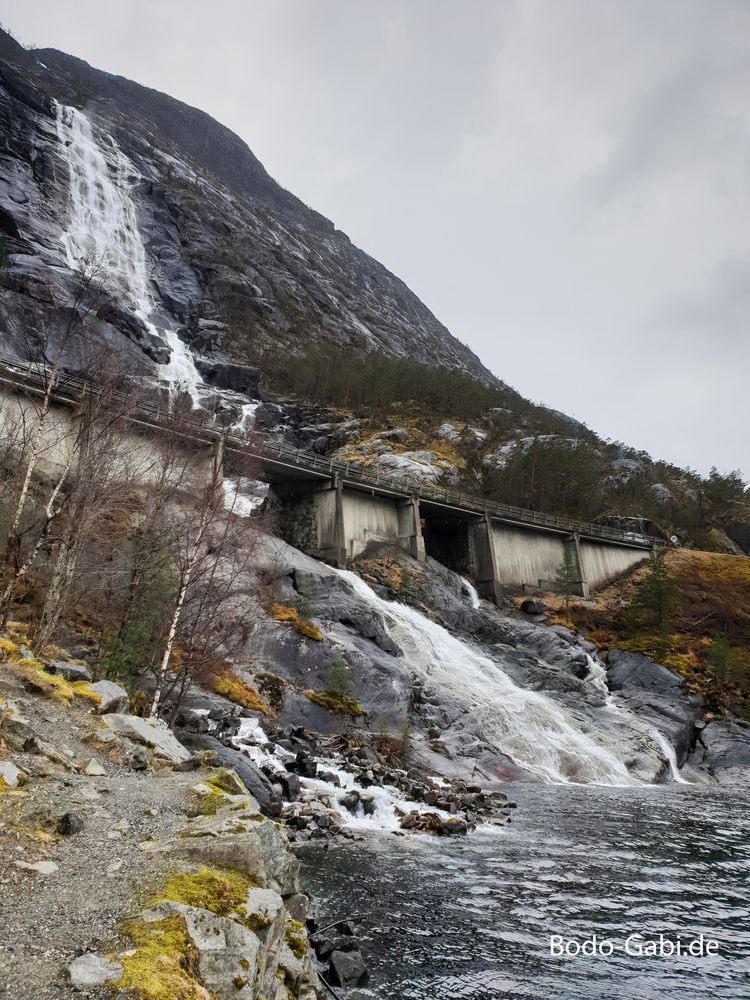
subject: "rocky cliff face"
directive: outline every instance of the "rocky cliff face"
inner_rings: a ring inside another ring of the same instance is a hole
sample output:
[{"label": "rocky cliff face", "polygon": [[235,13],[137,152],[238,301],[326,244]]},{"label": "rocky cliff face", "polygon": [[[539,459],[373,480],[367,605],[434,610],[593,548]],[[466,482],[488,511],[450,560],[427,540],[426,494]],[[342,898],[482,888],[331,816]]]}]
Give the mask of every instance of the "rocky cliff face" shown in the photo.
[{"label": "rocky cliff face", "polygon": [[[110,175],[115,175],[113,140],[133,167],[131,176],[114,178],[132,197],[145,250],[149,287],[166,320],[196,352],[228,351],[237,361],[271,346],[298,353],[310,344],[327,341],[453,367],[490,382],[493,378],[469,350],[452,337],[403,282],[357,247],[330,222],[276,184],[242,140],[204,113],[157,92],[93,68],[77,59],[51,49],[28,52],[0,31],[0,229],[4,238],[7,271],[0,301],[2,313],[0,332],[5,345],[20,351],[29,338],[38,340],[69,304],[71,289],[70,261],[63,242],[70,215],[70,171],[56,103],[83,111],[106,158]],[[146,371],[164,360],[164,343],[153,338],[116,288],[107,303],[97,309],[95,334],[118,345],[132,364]]]}]

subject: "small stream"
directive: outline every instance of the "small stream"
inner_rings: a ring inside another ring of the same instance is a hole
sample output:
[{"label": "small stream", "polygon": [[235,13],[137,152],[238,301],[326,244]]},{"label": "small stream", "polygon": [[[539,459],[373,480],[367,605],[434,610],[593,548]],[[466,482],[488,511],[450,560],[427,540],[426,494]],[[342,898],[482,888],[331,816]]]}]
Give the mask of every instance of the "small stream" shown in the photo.
[{"label": "small stream", "polygon": [[[354,913],[364,914],[360,937],[372,977],[366,987],[339,992],[349,1000],[452,1000],[456,998],[532,1000],[686,1000],[705,997],[740,1000],[750,997],[750,791],[676,785],[619,788],[529,785],[511,787],[519,808],[510,827],[457,840],[372,835],[360,843],[334,842],[327,850],[311,844],[300,851],[305,884],[319,901],[323,923]],[[636,957],[622,951],[628,934],[687,941],[702,932],[720,943],[718,957]],[[553,958],[548,954],[551,933],[583,940],[595,933],[616,943],[612,957]]]}]

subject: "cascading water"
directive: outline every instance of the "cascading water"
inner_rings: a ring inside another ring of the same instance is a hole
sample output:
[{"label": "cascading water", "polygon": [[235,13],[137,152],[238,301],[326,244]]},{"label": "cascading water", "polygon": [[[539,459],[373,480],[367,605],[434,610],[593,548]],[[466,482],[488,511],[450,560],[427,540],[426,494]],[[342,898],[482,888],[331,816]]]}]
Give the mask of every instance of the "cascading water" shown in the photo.
[{"label": "cascading water", "polygon": [[70,268],[78,268],[91,256],[105,267],[110,285],[129,298],[135,313],[153,334],[166,342],[171,352],[169,363],[160,366],[160,377],[188,393],[197,405],[202,380],[189,351],[174,330],[157,327],[153,321],[155,309],[149,283],[145,248],[139,232],[135,207],[129,192],[134,178],[138,176],[136,169],[110,136],[101,136],[109,147],[105,149],[97,139],[90,120],[75,108],[57,104],[57,130],[64,158],[69,169],[70,223],[62,238]]},{"label": "cascading water", "polygon": [[477,609],[480,607],[480,599],[477,591],[470,581],[462,577],[461,579],[463,587],[469,597],[472,608]]},{"label": "cascading water", "polygon": [[384,620],[391,636],[403,651],[411,670],[430,685],[450,691],[452,697],[462,703],[490,742],[521,766],[547,781],[618,785],[639,784],[620,759],[602,743],[582,731],[566,710],[545,695],[518,687],[497,664],[412,608],[382,599],[357,575],[348,571],[338,571],[359,597],[377,611]]},{"label": "cascading water", "polygon": [[657,729],[617,704],[612,697],[606,682],[606,672],[602,664],[587,654],[589,665],[589,676],[593,685],[605,695],[606,701],[606,709],[626,719],[628,724],[633,728],[645,734],[652,742],[656,744],[668,763],[672,780],[679,784],[690,784],[680,773],[674,747],[664,735]]}]

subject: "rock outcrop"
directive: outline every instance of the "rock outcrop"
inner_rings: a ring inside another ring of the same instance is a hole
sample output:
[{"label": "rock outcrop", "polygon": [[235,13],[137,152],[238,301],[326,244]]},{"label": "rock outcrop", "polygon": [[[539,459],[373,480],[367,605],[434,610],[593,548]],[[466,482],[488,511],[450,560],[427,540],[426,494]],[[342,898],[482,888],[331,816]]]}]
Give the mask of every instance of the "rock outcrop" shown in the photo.
[{"label": "rock outcrop", "polygon": [[[320,341],[402,356],[469,372],[487,383],[497,383],[473,353],[449,333],[403,282],[357,247],[329,221],[278,185],[240,138],[199,110],[143,86],[96,69],[81,60],[52,49],[26,50],[0,31],[0,227],[6,243],[8,272],[0,294],[0,332],[5,349],[28,350],[28,341],[39,343],[71,298],[71,277],[63,246],[68,208],[68,180],[55,125],[55,101],[75,107],[89,117],[100,136],[111,136],[134,165],[135,176],[128,178],[147,252],[150,279],[161,307],[193,351],[206,356],[202,371],[209,384],[256,394],[257,378],[251,369],[227,361],[246,361],[249,350],[272,348],[299,353]],[[165,343],[148,330],[122,298],[115,295],[101,302],[89,334],[116,347],[132,370],[148,371],[168,357]]]}]

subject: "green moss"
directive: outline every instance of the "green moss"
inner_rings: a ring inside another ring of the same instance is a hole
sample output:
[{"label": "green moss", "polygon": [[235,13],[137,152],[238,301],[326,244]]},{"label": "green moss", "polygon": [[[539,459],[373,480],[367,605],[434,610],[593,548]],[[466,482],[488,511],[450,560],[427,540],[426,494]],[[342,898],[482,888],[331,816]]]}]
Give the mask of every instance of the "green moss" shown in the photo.
[{"label": "green moss", "polygon": [[233,985],[235,989],[240,990],[244,988],[247,984],[248,980],[238,976],[233,979]]},{"label": "green moss", "polygon": [[206,783],[221,791],[231,795],[248,795],[249,793],[239,777],[234,771],[226,768],[219,768],[207,777]]},{"label": "green moss", "polygon": [[131,991],[132,996],[146,1000],[212,1000],[213,996],[201,983],[197,971],[198,955],[188,934],[184,919],[179,913],[164,919],[148,923],[140,920],[129,921],[122,927],[133,948],[122,957],[123,975],[117,983],[119,988]]},{"label": "green moss", "polygon": [[222,917],[228,917],[244,924],[248,918],[245,906],[249,889],[257,886],[256,880],[246,872],[230,868],[215,869],[202,867],[193,873],[185,872],[173,873],[167,880],[162,890],[150,898],[150,906],[163,902],[173,902],[205,909]]},{"label": "green moss", "polygon": [[248,914],[244,919],[243,922],[250,930],[257,934],[270,927],[273,922],[272,920],[257,912]]},{"label": "green moss", "polygon": [[303,693],[308,699],[324,708],[328,711],[335,714],[344,714],[356,717],[364,715],[363,710],[357,701],[349,695],[335,694],[308,690]]},{"label": "green moss", "polygon": [[212,786],[207,783],[205,789],[192,789],[191,796],[194,814],[205,816],[214,816],[224,802],[225,796],[221,790]]},{"label": "green moss", "polygon": [[286,941],[292,953],[296,958],[301,960],[307,952],[308,948],[307,939],[304,925],[298,921],[290,919],[287,925],[286,932]]}]

